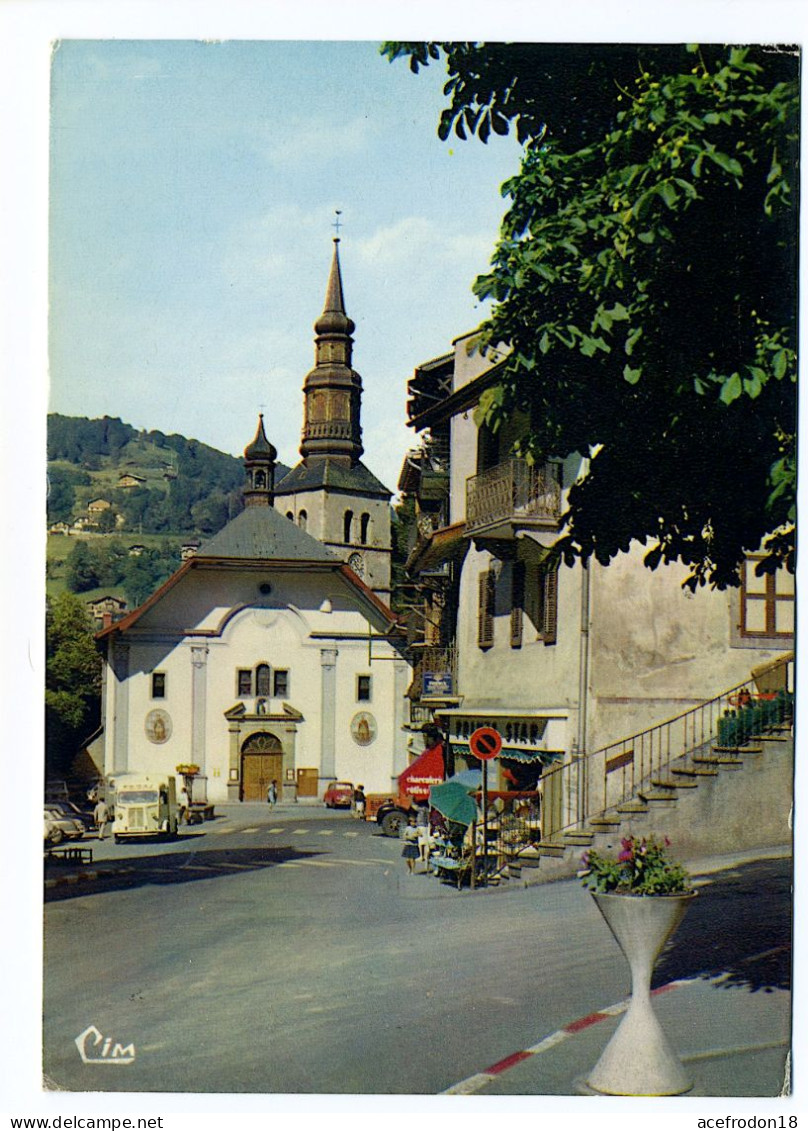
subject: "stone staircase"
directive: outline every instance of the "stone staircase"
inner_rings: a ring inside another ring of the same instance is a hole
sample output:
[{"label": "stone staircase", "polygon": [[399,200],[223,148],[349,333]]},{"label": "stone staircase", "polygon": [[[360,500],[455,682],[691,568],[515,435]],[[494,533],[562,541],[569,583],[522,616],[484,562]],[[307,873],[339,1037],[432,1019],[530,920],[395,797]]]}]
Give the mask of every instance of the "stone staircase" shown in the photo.
[{"label": "stone staircase", "polygon": [[[743,844],[747,847],[784,843],[790,839],[787,808],[784,804],[781,817],[768,818],[762,827],[757,827],[753,816],[762,774],[768,779],[770,772],[760,771],[768,755],[774,755],[777,783],[772,787],[790,799],[793,746],[790,725],[779,725],[766,734],[752,736],[738,747],[723,747],[711,741],[668,766],[664,772],[639,786],[629,799],[585,820],[581,825],[558,833],[539,844],[534,860],[520,860],[515,874],[520,875],[524,868],[538,869],[531,882],[567,878],[581,869],[581,858],[587,847],[606,852],[616,847],[625,835],[670,837],[680,858],[723,849],[727,851],[741,847],[735,834],[722,839],[721,818],[728,806],[745,808],[750,816],[748,841],[760,840],[761,845]],[[756,771],[745,789],[740,780],[752,765]],[[731,787],[721,781],[732,776],[739,778]],[[722,805],[713,804],[715,791],[721,793]],[[716,807],[720,810],[714,822],[709,816]]]}]

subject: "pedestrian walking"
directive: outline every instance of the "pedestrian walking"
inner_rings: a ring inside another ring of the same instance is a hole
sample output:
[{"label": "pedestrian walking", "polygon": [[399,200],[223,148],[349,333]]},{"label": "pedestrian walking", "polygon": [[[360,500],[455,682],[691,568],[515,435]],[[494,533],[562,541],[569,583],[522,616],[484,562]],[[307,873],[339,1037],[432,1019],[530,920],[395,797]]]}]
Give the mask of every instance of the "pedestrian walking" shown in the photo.
[{"label": "pedestrian walking", "polygon": [[267,802],[271,810],[277,802],[278,793],[277,790],[277,782],[274,778],[269,784],[267,791]]},{"label": "pedestrian walking", "polygon": [[401,855],[406,860],[408,873],[414,875],[415,867],[415,863],[419,858],[418,835],[418,830],[415,813],[411,811],[408,817],[406,825],[402,825],[402,831],[401,833],[404,844]]},{"label": "pedestrian walking", "polygon": [[363,784],[360,784],[355,787],[353,798],[354,806],[354,814],[357,819],[365,820],[366,800]]},{"label": "pedestrian walking", "polygon": [[107,825],[110,819],[110,814],[108,804],[101,798],[97,803],[94,810],[94,820],[97,827],[98,840],[102,840],[105,838]]}]

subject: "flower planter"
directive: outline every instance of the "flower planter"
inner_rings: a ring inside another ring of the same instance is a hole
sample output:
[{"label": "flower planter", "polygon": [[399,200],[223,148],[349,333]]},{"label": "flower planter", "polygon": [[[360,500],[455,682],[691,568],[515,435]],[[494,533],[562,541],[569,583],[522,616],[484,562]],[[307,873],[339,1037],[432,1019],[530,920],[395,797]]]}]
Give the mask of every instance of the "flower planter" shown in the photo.
[{"label": "flower planter", "polygon": [[695,894],[652,896],[617,895],[592,892],[592,896],[630,965],[632,990],[629,1007],[622,1021],[587,1080],[589,1087],[598,1092],[606,1094],[656,1096],[683,1094],[693,1085],[666,1038],[653,1010],[650,995],[650,983],[654,964],[664,944],[678,926]]}]

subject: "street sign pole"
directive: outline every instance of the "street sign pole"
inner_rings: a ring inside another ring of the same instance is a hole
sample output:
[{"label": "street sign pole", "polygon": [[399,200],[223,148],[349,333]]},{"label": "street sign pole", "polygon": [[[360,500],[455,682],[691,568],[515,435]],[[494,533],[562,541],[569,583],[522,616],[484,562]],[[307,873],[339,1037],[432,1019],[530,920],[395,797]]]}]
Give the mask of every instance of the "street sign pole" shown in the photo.
[{"label": "street sign pole", "polygon": [[482,792],[483,814],[483,884],[487,886],[488,870],[488,839],[487,834],[488,830],[487,813],[487,760],[483,760],[482,765]]},{"label": "street sign pole", "polygon": [[[469,743],[471,753],[480,760],[482,767],[483,844],[483,883],[487,885],[488,871],[488,835],[487,806],[488,802],[487,763],[489,759],[494,758],[499,754],[502,748],[502,737],[494,727],[484,726],[475,730],[470,736]],[[476,868],[476,836],[474,836],[474,860],[473,873]]]}]

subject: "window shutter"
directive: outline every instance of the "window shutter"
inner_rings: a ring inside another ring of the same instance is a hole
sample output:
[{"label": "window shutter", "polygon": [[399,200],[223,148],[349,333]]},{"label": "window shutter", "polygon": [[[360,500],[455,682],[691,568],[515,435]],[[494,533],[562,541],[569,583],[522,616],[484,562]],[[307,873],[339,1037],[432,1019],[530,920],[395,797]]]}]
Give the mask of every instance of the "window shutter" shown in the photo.
[{"label": "window shutter", "polygon": [[557,635],[558,574],[557,568],[548,570],[544,574],[543,630],[542,634],[545,645],[556,643]]},{"label": "window shutter", "polygon": [[479,575],[478,584],[478,647],[487,649],[493,645],[493,637],[494,625],[493,621],[494,607],[494,579],[489,570]]},{"label": "window shutter", "polygon": [[520,648],[522,644],[524,607],[525,601],[525,562],[514,562],[512,566],[511,622],[511,648]]}]

